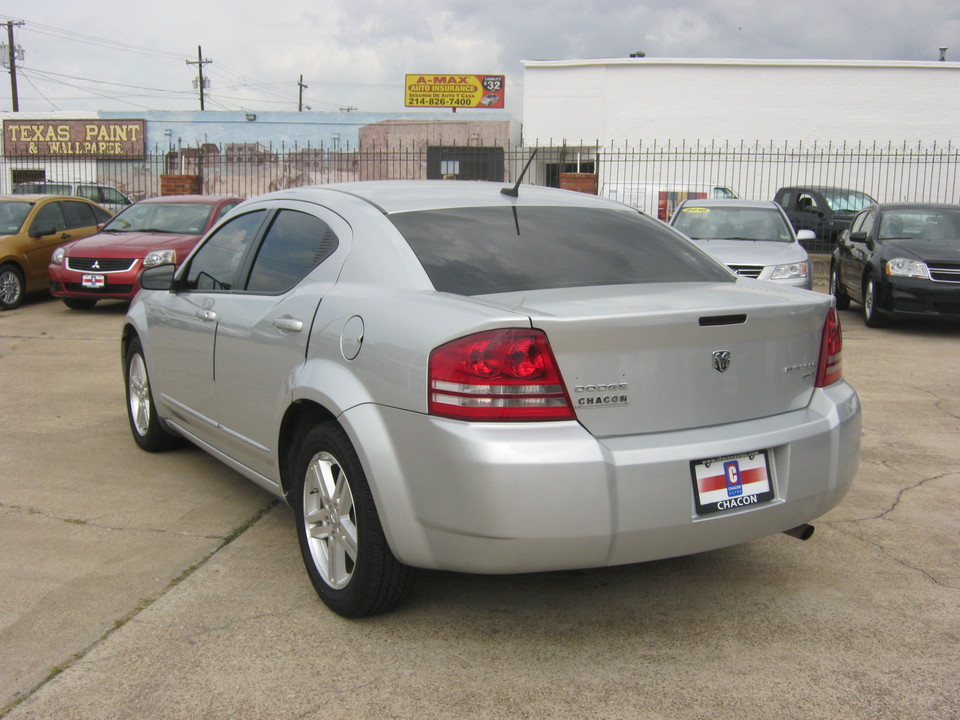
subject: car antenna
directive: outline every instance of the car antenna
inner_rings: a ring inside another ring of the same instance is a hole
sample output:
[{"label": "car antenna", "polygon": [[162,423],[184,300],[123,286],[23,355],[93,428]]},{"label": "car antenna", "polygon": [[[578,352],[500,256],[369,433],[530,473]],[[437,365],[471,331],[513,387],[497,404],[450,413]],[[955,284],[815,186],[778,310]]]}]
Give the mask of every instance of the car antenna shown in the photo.
[{"label": "car antenna", "polygon": [[538,148],[535,148],[523,169],[515,185],[511,188],[502,188],[500,193],[512,197],[518,197],[518,189],[532,161],[537,153]]}]

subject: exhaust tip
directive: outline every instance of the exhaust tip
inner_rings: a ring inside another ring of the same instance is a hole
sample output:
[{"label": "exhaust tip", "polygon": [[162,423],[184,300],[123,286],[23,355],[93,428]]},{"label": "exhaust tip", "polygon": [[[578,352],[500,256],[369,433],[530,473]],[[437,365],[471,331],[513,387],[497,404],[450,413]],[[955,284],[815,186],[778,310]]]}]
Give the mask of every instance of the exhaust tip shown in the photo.
[{"label": "exhaust tip", "polygon": [[783,531],[783,533],[799,539],[805,541],[812,537],[815,531],[814,525],[805,523],[799,526]]}]

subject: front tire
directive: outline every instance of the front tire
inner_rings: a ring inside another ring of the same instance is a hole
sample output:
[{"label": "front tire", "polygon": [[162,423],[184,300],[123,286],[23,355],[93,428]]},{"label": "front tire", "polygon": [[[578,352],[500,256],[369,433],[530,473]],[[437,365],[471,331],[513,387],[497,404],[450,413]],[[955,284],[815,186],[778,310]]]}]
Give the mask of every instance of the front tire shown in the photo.
[{"label": "front tire", "polygon": [[24,288],[24,279],[23,274],[18,267],[10,263],[0,266],[0,309],[5,310],[10,310],[19,307],[23,300]]},{"label": "front tire", "polygon": [[302,555],[310,579],[321,599],[331,610],[345,617],[362,617],[384,612],[394,608],[407,597],[413,572],[394,557],[387,543],[366,477],[356,452],[345,432],[337,423],[330,421],[318,425],[309,431],[296,451],[295,478],[290,497],[296,516],[298,537]]},{"label": "front tire", "polygon": [[96,299],[68,298],[63,298],[64,305],[73,310],[90,310],[96,305],[97,301]]},{"label": "front tire", "polygon": [[150,452],[158,452],[174,448],[180,444],[181,439],[167,430],[161,423],[157,416],[141,341],[136,337],[130,343],[125,354],[124,363],[128,420],[134,440],[141,449]]},{"label": "front tire", "polygon": [[867,327],[876,328],[882,327],[886,324],[885,319],[878,307],[878,295],[875,281],[872,276],[867,278],[864,290],[863,301],[864,320]]}]

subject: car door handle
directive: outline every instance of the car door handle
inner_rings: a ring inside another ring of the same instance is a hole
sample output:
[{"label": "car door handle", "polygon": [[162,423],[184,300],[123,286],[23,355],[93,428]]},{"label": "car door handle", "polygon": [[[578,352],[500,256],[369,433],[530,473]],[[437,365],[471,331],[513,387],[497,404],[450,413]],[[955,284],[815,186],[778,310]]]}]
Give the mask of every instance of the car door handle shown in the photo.
[{"label": "car door handle", "polygon": [[72,234],[67,232],[62,232],[60,236],[61,241],[62,240],[66,240],[72,238]]},{"label": "car door handle", "polygon": [[204,321],[215,321],[217,317],[216,311],[208,310],[201,310],[196,313],[196,316],[200,319]]},{"label": "car door handle", "polygon": [[273,324],[275,327],[283,331],[297,333],[301,332],[303,328],[303,322],[294,318],[288,317],[282,317],[274,319]]}]

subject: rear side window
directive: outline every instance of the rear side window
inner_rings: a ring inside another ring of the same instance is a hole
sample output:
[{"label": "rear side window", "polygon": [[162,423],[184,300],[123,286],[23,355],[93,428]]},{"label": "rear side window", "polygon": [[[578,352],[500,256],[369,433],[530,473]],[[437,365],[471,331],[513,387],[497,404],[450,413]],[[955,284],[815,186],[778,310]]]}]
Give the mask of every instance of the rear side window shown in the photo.
[{"label": "rear side window", "polygon": [[318,218],[305,213],[289,210],[281,210],[268,230],[254,262],[246,289],[250,292],[270,294],[281,293],[291,288],[331,254],[338,247],[338,239],[328,225]]},{"label": "rear side window", "polygon": [[437,291],[466,295],[587,286],[667,282],[734,282],[730,274],[680,235],[659,222],[636,213],[607,209],[552,207],[512,207],[507,206],[399,213],[387,216],[408,242]]},{"label": "rear side window", "polygon": [[63,201],[61,204],[65,219],[67,228],[77,228],[90,227],[98,224],[92,206],[86,203],[74,201]]}]

